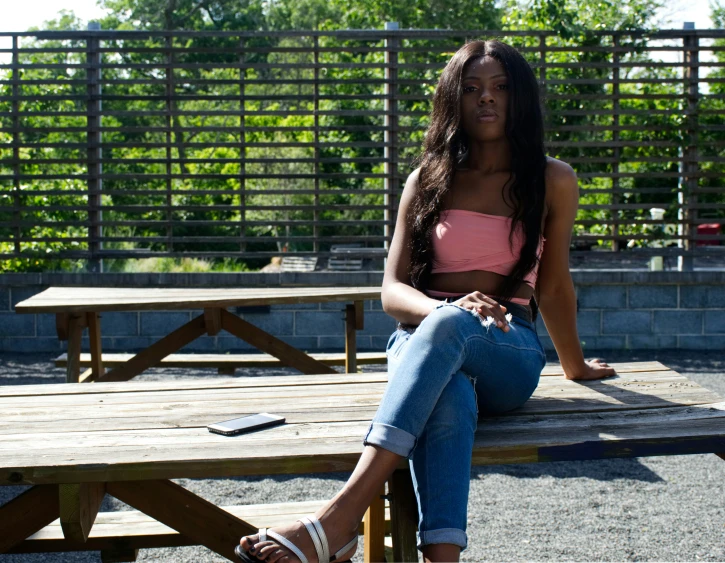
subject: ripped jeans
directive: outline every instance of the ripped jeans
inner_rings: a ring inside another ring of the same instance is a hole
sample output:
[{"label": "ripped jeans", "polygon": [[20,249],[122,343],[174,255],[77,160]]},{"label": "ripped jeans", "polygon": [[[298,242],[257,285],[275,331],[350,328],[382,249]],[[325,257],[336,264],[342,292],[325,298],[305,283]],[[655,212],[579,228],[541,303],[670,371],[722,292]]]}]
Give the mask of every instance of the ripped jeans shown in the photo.
[{"label": "ripped jeans", "polygon": [[479,414],[496,414],[520,407],[533,394],[547,359],[533,323],[514,315],[506,332],[472,312],[453,304],[442,303],[414,329],[399,329],[391,335],[387,346],[388,366],[388,383],[380,404],[364,440],[365,445],[376,445],[408,458],[419,509],[417,548],[421,550],[426,544],[451,543],[465,549],[467,545],[466,525],[472,450]]}]

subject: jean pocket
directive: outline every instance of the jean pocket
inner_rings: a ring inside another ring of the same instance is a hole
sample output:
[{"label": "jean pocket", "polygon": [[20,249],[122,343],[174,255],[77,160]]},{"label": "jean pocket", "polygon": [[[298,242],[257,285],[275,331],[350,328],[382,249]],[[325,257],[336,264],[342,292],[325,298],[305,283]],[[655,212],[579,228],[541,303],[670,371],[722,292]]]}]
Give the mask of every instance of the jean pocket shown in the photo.
[{"label": "jean pocket", "polygon": [[386,349],[386,356],[389,358],[397,358],[405,344],[412,334],[402,329],[399,329],[390,336]]}]

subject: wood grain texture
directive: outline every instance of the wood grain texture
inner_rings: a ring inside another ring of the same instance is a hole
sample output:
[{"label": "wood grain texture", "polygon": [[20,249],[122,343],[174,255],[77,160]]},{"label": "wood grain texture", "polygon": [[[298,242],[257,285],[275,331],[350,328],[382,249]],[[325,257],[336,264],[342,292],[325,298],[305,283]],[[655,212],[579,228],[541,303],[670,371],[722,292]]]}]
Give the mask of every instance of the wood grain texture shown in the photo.
[{"label": "wood grain texture", "polygon": [[257,528],[172,482],[164,480],[153,481],[108,483],[107,488],[108,493],[135,508],[185,535],[197,543],[206,547],[232,561],[236,559],[233,551],[241,536],[256,533]]},{"label": "wood grain texture", "polygon": [[153,310],[173,310],[212,307],[223,308],[238,306],[357,301],[380,298],[381,287],[305,287],[261,288],[153,288],[52,287],[17,304],[15,310],[19,313],[50,313]]},{"label": "wood grain texture", "polygon": [[209,336],[214,336],[218,334],[222,328],[221,319],[220,309],[216,308],[206,307],[204,310],[204,316],[206,331]]},{"label": "wood grain texture", "polygon": [[59,510],[58,485],[42,485],[31,488],[0,507],[0,553],[4,553],[59,517]]},{"label": "wood grain texture", "polygon": [[78,483],[74,484],[59,484],[59,504],[60,522],[64,537],[79,543],[85,543],[92,528],[105,494],[105,483]]},{"label": "wood grain texture", "polygon": [[76,314],[72,314],[68,316],[67,340],[67,350],[66,383],[78,383],[80,374],[80,356],[81,350],[83,329],[86,323],[85,315],[81,316]]},{"label": "wood grain texture", "polygon": [[222,309],[221,314],[222,326],[226,331],[251,344],[260,350],[278,358],[283,365],[294,368],[305,374],[314,374],[337,373],[333,368],[316,360],[310,356],[242,319]]},{"label": "wood grain texture", "polygon": [[160,360],[191,342],[205,333],[207,327],[202,314],[169,334],[134,356],[124,364],[115,368],[98,378],[99,382],[127,381],[151,367],[157,365]]}]

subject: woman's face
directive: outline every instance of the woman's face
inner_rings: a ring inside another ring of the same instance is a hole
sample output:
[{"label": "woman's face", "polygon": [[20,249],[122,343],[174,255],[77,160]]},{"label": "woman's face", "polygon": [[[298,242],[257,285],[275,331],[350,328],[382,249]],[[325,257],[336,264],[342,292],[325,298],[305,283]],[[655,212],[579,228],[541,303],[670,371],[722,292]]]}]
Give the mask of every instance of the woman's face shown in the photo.
[{"label": "woman's face", "polygon": [[471,140],[484,141],[498,140],[505,137],[505,126],[507,110],[509,99],[509,80],[506,72],[501,63],[492,57],[485,56],[468,63],[464,70],[462,83],[461,112],[461,124],[465,132]]}]

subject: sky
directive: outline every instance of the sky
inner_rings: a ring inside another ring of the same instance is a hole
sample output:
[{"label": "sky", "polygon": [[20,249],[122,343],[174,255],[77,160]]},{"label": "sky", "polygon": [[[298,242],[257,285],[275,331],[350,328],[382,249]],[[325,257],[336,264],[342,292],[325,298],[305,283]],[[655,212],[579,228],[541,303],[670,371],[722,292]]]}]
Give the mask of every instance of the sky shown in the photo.
[{"label": "sky", "polygon": [[[85,22],[101,16],[105,13],[96,4],[96,0],[24,0],[20,2],[16,0],[0,0],[0,5],[2,9],[2,20],[0,24],[0,31],[24,31],[31,27],[41,27],[44,21],[54,19],[58,11],[64,9],[72,11]],[[709,16],[709,0],[675,0],[667,2],[669,6],[662,12],[661,16],[668,19],[670,24],[662,26],[681,29],[685,21],[695,22],[697,28],[708,28],[712,26]]]}]

